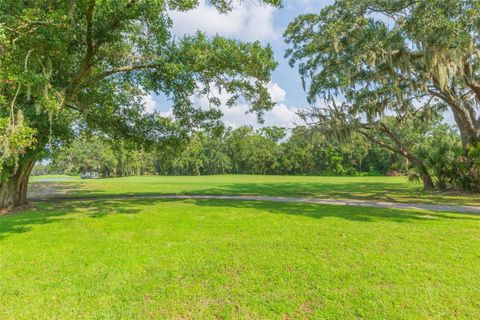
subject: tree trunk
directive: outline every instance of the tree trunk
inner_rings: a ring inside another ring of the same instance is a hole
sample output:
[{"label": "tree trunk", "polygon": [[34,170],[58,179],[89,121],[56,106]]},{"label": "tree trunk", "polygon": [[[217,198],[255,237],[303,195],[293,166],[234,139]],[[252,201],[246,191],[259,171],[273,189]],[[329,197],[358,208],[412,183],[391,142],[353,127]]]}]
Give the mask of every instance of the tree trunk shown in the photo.
[{"label": "tree trunk", "polygon": [[436,189],[433,181],[431,177],[428,173],[421,175],[424,190],[429,191]]},{"label": "tree trunk", "polygon": [[422,159],[418,157],[414,154],[407,150],[401,148],[402,144],[399,140],[397,141],[395,136],[391,132],[388,128],[384,126],[385,131],[384,132],[388,134],[396,144],[398,148],[396,148],[381,141],[377,140],[371,136],[366,132],[360,131],[361,134],[374,143],[395,153],[407,159],[412,167],[416,168],[422,180],[424,190],[435,190],[435,185],[432,178],[427,169]]},{"label": "tree trunk", "polygon": [[408,154],[406,157],[410,162],[412,166],[416,167],[420,176],[422,180],[424,190],[426,191],[430,191],[435,189],[435,185],[431,176],[423,162],[423,160],[412,154]]},{"label": "tree trunk", "polygon": [[8,180],[0,183],[0,210],[8,210],[16,208],[27,204],[27,196],[29,177],[36,161],[29,159],[21,159],[16,172],[11,175]]}]

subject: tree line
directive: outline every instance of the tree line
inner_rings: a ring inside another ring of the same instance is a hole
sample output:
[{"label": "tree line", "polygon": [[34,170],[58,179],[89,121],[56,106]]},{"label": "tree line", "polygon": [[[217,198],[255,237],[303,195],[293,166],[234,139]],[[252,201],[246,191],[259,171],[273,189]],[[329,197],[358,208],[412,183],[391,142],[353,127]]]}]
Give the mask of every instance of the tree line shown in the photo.
[{"label": "tree line", "polygon": [[[349,141],[340,142],[325,136],[325,132],[314,130],[307,126],[297,126],[287,137],[287,129],[278,127],[268,127],[256,129],[246,125],[235,129],[220,126],[215,128],[197,131],[180,140],[175,144],[170,143],[148,148],[140,148],[117,140],[113,141],[97,136],[84,136],[77,139],[73,143],[58,150],[48,166],[40,165],[35,168],[34,174],[50,173],[73,174],[77,175],[87,172],[97,172],[103,177],[117,177],[135,175],[194,175],[239,174],[310,175],[408,175],[414,179],[422,177],[415,166],[405,158],[360,134],[352,135]],[[417,156],[428,165],[427,169],[433,180],[446,187],[443,172],[449,170],[449,159],[444,157],[446,148],[452,155],[461,149],[460,137],[455,129],[438,121],[435,125],[431,125],[428,132],[422,132],[427,138],[417,151]],[[415,131],[404,130],[403,139],[408,139]]]}]

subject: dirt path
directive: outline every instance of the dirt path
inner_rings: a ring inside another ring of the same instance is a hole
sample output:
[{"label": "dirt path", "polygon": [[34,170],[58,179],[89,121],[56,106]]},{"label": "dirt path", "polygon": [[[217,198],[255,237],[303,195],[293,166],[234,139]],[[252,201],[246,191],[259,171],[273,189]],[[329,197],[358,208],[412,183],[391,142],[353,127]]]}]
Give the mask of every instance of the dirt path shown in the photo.
[{"label": "dirt path", "polygon": [[282,202],[286,202],[290,203],[295,202],[317,204],[355,206],[400,209],[409,209],[447,212],[480,213],[480,206],[467,206],[455,205],[433,204],[424,204],[402,203],[375,201],[353,200],[321,199],[266,196],[229,195],[162,195],[113,195],[109,196],[81,197],[54,196],[52,197],[34,197],[29,200],[33,202],[49,202],[72,201],[91,201],[114,200],[141,199],[208,199],[231,200],[265,201]]}]

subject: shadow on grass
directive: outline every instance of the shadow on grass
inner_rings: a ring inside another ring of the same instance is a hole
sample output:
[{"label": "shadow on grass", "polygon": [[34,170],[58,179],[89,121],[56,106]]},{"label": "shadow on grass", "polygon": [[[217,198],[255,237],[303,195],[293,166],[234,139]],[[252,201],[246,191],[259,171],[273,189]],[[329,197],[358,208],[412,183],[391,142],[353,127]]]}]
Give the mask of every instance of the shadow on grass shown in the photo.
[{"label": "shadow on grass", "polygon": [[[117,193],[117,195],[131,196],[135,195],[152,196],[164,194],[201,195],[252,195],[298,197],[333,199],[346,199],[370,201],[383,201],[405,203],[444,204],[473,205],[480,205],[480,199],[479,195],[467,194],[432,192],[424,192],[419,184],[354,181],[350,183],[320,182],[302,182],[294,183],[290,182],[254,183],[230,183],[207,186],[200,185],[197,189],[182,190],[182,183],[173,189],[171,183],[162,183],[153,187],[156,190],[148,190],[141,187],[137,190],[129,192]],[[32,184],[29,196],[34,199],[49,198],[91,198],[111,195],[115,193],[107,189],[101,190],[95,188],[87,182],[65,182],[59,183],[45,182]],[[166,187],[166,191],[162,191],[162,184]]]},{"label": "shadow on grass", "polygon": [[65,216],[66,212],[62,210],[43,211],[37,211],[37,209],[29,209],[31,210],[17,212],[10,214],[4,215],[0,215],[0,241],[8,235],[22,233],[30,231],[33,226],[47,224],[66,220]]},{"label": "shadow on grass", "polygon": [[392,183],[381,183],[377,182],[373,183],[364,182],[360,183],[356,182],[352,183],[322,183],[249,183],[229,184],[216,188],[212,188],[204,191],[208,194],[241,195],[256,195],[298,197],[314,197],[336,199],[342,199],[375,200],[386,200],[393,201],[394,199],[388,194],[412,195],[421,190],[415,187]]},{"label": "shadow on grass", "polygon": [[85,214],[89,217],[94,218],[100,218],[110,214],[136,214],[142,211],[144,207],[152,203],[137,201],[124,201],[118,200],[114,201],[108,200],[94,200],[90,201],[76,201],[44,203],[34,203],[32,209],[27,210],[4,215],[0,215],[0,240],[8,235],[22,233],[30,231],[34,226],[55,223],[59,223],[70,220],[77,219],[77,214]]},{"label": "shadow on grass", "polygon": [[152,214],[145,211],[151,206],[172,203],[182,203],[189,205],[207,207],[224,207],[229,209],[234,208],[241,210],[246,209],[245,213],[252,213],[252,209],[273,214],[300,216],[314,219],[337,218],[357,222],[378,222],[413,223],[421,221],[425,223],[434,223],[447,220],[473,220],[480,221],[479,215],[469,214],[434,213],[426,211],[412,211],[378,208],[354,207],[298,203],[281,203],[264,201],[191,199],[186,200],[172,199],[126,199],[122,200],[98,200],[43,203],[36,203],[34,209],[9,215],[0,216],[0,240],[10,235],[28,232],[37,225],[42,225],[61,222],[74,219],[78,219],[80,214],[86,218],[98,219],[113,215]]},{"label": "shadow on grass", "polygon": [[198,206],[221,207],[244,209],[253,209],[263,211],[274,214],[301,216],[318,219],[334,217],[351,221],[365,222],[388,221],[403,223],[407,222],[424,221],[433,222],[443,220],[475,220],[480,221],[480,215],[465,213],[443,213],[415,210],[404,210],[368,207],[330,205],[301,203],[281,203],[265,201],[255,201],[243,200],[239,201],[225,200],[196,200],[187,200],[194,203]]},{"label": "shadow on grass", "polygon": [[[383,201],[405,203],[444,204],[473,205],[480,205],[480,198],[478,194],[473,194],[448,192],[424,191],[419,184],[397,183],[370,182],[332,183],[318,183],[249,183],[229,184],[220,187],[207,189],[203,191],[206,194],[239,195],[257,195],[274,196],[297,197],[305,197],[331,199],[348,199],[370,201]],[[186,192],[186,194],[192,194],[195,192]]]}]

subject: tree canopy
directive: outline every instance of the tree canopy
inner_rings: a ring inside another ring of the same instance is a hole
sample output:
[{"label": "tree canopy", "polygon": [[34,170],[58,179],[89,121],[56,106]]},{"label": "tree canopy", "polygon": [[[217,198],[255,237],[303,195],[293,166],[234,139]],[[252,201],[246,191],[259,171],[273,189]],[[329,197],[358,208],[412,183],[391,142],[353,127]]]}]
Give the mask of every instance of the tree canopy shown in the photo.
[{"label": "tree canopy", "polygon": [[[296,127],[287,137],[285,128],[275,127],[268,127],[257,129],[247,126],[234,129],[222,126],[195,131],[185,137],[172,148],[173,143],[167,143],[157,148],[146,148],[120,140],[110,141],[104,138],[83,136],[75,140],[71,145],[63,147],[56,152],[49,167],[37,166],[35,173],[48,171],[55,174],[71,174],[76,175],[88,172],[95,172],[105,177],[136,175],[199,175],[226,174],[270,174],[309,175],[369,175],[406,174],[410,173],[403,158],[390,153],[359,134],[355,135],[351,143],[341,143],[325,139],[322,134],[302,126]],[[436,125],[429,130],[436,130],[439,136],[448,130]],[[433,141],[429,140],[423,147],[435,150]],[[436,137],[436,142],[443,140]]]},{"label": "tree canopy", "polygon": [[[462,138],[463,155],[466,159],[470,181],[463,188],[477,190],[480,185],[480,170],[477,156],[479,148],[480,128],[480,50],[480,5],[478,1],[442,0],[415,1],[407,0],[337,0],[334,4],[326,7],[318,14],[301,15],[291,23],[285,33],[286,40],[291,46],[287,53],[292,65],[298,65],[299,72],[308,90],[309,101],[317,107],[316,116],[321,120],[329,119],[330,127],[346,130],[355,130],[366,125],[378,125],[388,115],[394,114],[398,119],[428,118],[442,108],[448,108],[453,114]],[[323,125],[327,125],[327,121],[322,121]]]},{"label": "tree canopy", "polygon": [[[143,115],[142,97],[149,91],[165,94],[172,102],[178,128],[192,128],[220,117],[219,100],[213,93],[222,89],[231,96],[227,104],[231,106],[241,98],[250,105],[250,110],[261,116],[263,111],[272,108],[273,104],[266,88],[272,71],[276,66],[271,48],[258,42],[244,43],[218,36],[208,37],[201,33],[180,38],[173,36],[170,31],[172,23],[168,12],[172,10],[188,11],[198,6],[198,1],[142,0],[118,1],[114,0],[26,1],[4,0],[0,5],[0,133],[9,137],[2,140],[1,153],[2,179],[0,186],[0,207],[14,206],[26,202],[24,198],[15,198],[14,194],[25,194],[29,174],[35,160],[42,158],[46,151],[67,141],[75,131],[82,128],[145,141],[158,141],[169,135],[172,123],[156,114]],[[203,111],[192,103],[191,96],[196,93],[207,96],[212,108]],[[231,1],[215,0],[210,3],[222,12],[234,9]],[[280,5],[278,0],[264,0],[265,4]]]}]

